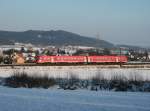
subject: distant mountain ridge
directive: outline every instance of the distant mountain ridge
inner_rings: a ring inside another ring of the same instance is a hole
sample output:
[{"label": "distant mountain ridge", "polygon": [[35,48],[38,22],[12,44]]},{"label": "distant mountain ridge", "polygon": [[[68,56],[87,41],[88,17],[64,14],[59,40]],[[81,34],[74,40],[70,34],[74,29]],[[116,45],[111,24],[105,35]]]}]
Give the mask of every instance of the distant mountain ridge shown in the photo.
[{"label": "distant mountain ridge", "polygon": [[37,45],[54,45],[58,46],[67,45],[76,45],[85,46],[96,47],[111,48],[115,46],[113,44],[108,42],[104,40],[100,40],[93,38],[88,37],[79,35],[74,33],[61,30],[55,30],[57,31],[52,30],[48,31],[30,30],[21,32],[9,31],[0,31],[0,45],[4,44],[8,45],[9,44],[14,44],[15,42],[24,43],[31,43]]},{"label": "distant mountain ridge", "polygon": [[120,47],[128,49],[139,50],[143,50],[150,49],[150,48],[146,47],[138,46],[134,45],[136,46],[130,45],[116,45],[116,47]]}]

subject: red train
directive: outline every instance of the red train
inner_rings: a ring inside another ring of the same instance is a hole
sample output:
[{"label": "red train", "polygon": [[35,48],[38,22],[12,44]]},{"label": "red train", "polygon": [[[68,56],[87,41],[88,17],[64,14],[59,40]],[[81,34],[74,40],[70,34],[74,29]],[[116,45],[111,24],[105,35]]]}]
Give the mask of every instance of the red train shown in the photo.
[{"label": "red train", "polygon": [[36,63],[76,63],[74,64],[81,63],[79,64],[84,63],[90,63],[88,64],[92,63],[90,64],[95,63],[126,63],[128,61],[126,56],[38,56],[36,60]]}]

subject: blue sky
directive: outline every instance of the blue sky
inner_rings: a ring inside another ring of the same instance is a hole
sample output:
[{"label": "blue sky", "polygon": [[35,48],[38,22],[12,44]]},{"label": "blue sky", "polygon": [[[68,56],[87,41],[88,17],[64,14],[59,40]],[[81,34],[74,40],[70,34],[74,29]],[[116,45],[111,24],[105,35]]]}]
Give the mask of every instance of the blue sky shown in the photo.
[{"label": "blue sky", "polygon": [[83,35],[94,37],[96,36],[100,38],[111,42],[117,44],[124,44],[135,45],[150,46],[150,0],[0,0],[0,30],[21,31],[33,29],[34,30],[60,30],[58,29],[74,32]]}]

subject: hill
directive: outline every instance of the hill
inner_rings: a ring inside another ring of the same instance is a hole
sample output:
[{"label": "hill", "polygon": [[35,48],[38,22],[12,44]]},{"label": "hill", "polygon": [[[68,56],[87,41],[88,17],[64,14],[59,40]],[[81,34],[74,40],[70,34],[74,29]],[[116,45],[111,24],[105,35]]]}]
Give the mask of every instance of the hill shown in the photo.
[{"label": "hill", "polygon": [[61,30],[53,31],[55,30],[47,31],[29,30],[27,31],[20,32],[8,31],[0,31],[0,45],[5,44],[5,45],[12,44],[16,42],[25,43],[29,43],[37,45],[53,45],[57,46],[68,45],[79,45],[84,46],[97,47],[101,47],[110,48],[115,46],[113,44],[103,40],[99,40],[97,39],[84,36],[83,36],[73,33]]}]

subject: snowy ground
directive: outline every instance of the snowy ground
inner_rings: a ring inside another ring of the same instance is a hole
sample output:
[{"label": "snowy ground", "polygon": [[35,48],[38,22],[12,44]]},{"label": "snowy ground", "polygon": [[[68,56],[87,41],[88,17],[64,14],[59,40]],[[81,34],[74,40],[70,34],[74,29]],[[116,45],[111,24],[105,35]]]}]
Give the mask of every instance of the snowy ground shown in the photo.
[{"label": "snowy ground", "polygon": [[104,92],[100,91],[96,92],[94,91],[80,90],[71,91],[67,90],[49,89],[28,89],[20,88],[16,89],[4,87],[0,86],[0,111],[150,111],[150,93],[146,93],[118,92]]}]

